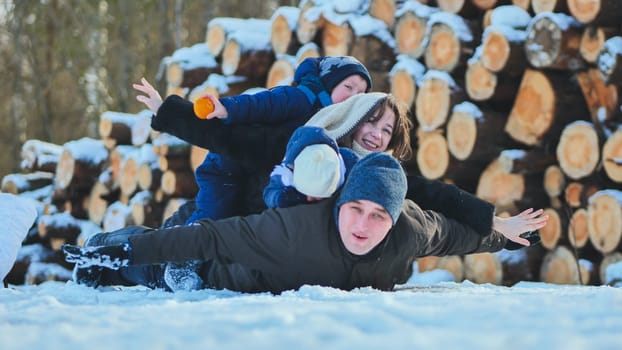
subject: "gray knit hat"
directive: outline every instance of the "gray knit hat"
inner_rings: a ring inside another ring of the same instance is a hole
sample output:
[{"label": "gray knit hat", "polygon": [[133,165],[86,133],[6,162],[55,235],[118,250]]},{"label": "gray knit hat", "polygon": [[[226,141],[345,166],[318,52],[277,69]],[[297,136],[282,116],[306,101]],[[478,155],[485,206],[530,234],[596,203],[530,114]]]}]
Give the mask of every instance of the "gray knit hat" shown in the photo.
[{"label": "gray knit hat", "polygon": [[369,200],[382,206],[390,215],[394,225],[398,220],[407,191],[407,182],[405,174],[398,161],[391,156],[384,153],[371,153],[360,160],[355,164],[347,178],[339,197],[335,204],[335,217],[338,218],[337,214],[340,206],[348,202],[358,200]]}]

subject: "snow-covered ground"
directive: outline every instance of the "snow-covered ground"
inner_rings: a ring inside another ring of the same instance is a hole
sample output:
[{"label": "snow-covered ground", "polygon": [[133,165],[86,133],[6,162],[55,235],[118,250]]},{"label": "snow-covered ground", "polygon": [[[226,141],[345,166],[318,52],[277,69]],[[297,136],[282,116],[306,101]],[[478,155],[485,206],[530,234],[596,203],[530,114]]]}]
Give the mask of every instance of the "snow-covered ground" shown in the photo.
[{"label": "snow-covered ground", "polygon": [[15,286],[0,290],[0,349],[19,349],[292,349],[578,349],[620,349],[622,342],[622,288],[607,287],[559,286],[541,283],[520,283],[511,288],[469,283],[437,282],[425,277],[430,272],[413,276],[407,288],[392,292],[362,289],[349,292],[328,288],[309,286],[277,296],[266,294],[243,294],[234,292],[209,290],[174,293],[137,287],[94,289],[72,283],[49,282],[36,286]]}]

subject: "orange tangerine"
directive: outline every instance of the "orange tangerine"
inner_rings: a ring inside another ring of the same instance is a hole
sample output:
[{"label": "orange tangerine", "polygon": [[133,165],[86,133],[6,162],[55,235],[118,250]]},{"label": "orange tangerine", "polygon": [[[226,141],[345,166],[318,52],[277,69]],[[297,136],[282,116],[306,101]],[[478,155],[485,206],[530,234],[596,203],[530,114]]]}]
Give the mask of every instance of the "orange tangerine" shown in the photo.
[{"label": "orange tangerine", "polygon": [[206,119],[207,115],[213,112],[215,107],[213,103],[208,96],[204,96],[199,98],[194,102],[193,108],[195,115],[200,119]]}]

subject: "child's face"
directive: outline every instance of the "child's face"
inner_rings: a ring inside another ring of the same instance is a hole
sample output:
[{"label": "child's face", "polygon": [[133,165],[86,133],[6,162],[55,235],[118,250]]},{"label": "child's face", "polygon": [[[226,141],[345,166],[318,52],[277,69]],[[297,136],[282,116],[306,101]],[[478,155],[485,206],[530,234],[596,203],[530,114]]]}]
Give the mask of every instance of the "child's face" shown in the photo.
[{"label": "child's face", "polygon": [[331,93],[331,99],[333,103],[338,103],[344,101],[350,97],[360,93],[364,93],[367,88],[367,81],[357,74],[355,74],[346,78],[334,87]]},{"label": "child's face", "polygon": [[393,135],[393,131],[395,126],[395,115],[392,109],[386,108],[382,114],[371,118],[363,123],[356,131],[353,136],[353,139],[361,146],[371,152],[382,152],[386,151]]}]

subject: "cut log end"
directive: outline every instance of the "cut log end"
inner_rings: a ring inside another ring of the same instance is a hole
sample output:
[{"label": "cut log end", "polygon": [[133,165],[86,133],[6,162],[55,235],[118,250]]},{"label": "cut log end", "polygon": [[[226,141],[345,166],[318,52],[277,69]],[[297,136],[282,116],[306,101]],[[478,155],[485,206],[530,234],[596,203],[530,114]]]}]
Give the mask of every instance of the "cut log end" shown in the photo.
[{"label": "cut log end", "polygon": [[222,62],[221,67],[224,75],[232,75],[236,72],[240,62],[241,54],[241,49],[239,44],[234,40],[229,40],[225,45],[222,54]]},{"label": "cut log end", "polygon": [[271,33],[270,40],[271,46],[276,54],[286,54],[291,42],[292,42],[293,34],[286,17],[281,14],[274,18],[271,24]]},{"label": "cut log end", "polygon": [[539,230],[541,238],[541,243],[546,249],[551,250],[555,248],[562,237],[562,222],[560,217],[557,211],[549,208],[544,210],[544,215],[548,215],[549,219],[547,223],[544,227]]},{"label": "cut log end", "polygon": [[602,28],[591,27],[587,27],[583,32],[580,42],[580,53],[582,57],[587,61],[585,62],[594,63],[597,61],[598,55],[606,39],[605,34]]},{"label": "cut log end", "polygon": [[551,165],[545,170],[544,177],[544,186],[545,190],[549,197],[557,197],[562,194],[565,186],[565,177],[561,169],[556,165]]},{"label": "cut log end", "polygon": [[578,208],[573,214],[570,221],[568,229],[568,235],[569,241],[572,246],[576,248],[584,248],[589,240],[588,226],[588,217],[587,210],[583,208]]},{"label": "cut log end", "polygon": [[391,79],[391,93],[396,96],[397,99],[403,103],[408,106],[412,106],[414,103],[416,95],[416,82],[412,76],[408,72],[404,70],[397,70],[393,75]]},{"label": "cut log end", "polygon": [[447,140],[449,152],[459,160],[465,160],[472,154],[477,138],[477,127],[474,117],[467,113],[463,112],[453,112],[447,126]]},{"label": "cut log end", "polygon": [[467,94],[475,101],[482,101],[487,100],[494,94],[497,83],[497,76],[486,68],[484,67],[483,62],[477,61],[468,65],[465,75],[465,82]]},{"label": "cut log end", "polygon": [[409,12],[402,16],[396,25],[395,36],[398,52],[409,56],[413,58],[418,58],[423,54],[425,47],[423,43],[426,33],[427,20],[423,18],[416,16]]},{"label": "cut log end", "polygon": [[510,53],[510,45],[506,37],[501,33],[491,31],[486,37],[482,45],[482,53],[481,60],[484,67],[495,73],[501,71],[505,66],[508,60]]},{"label": "cut log end", "polygon": [[592,22],[598,15],[601,9],[601,0],[567,0],[569,11],[575,19],[582,23],[586,24]]},{"label": "cut log end", "polygon": [[461,42],[456,34],[448,25],[440,23],[433,26],[429,38],[429,42],[424,55],[426,65],[429,69],[433,69],[450,72],[458,65],[460,59],[461,47]]},{"label": "cut log end", "polygon": [[498,160],[494,160],[481,174],[477,188],[476,195],[481,198],[495,204],[500,207],[513,207],[515,202],[523,198],[525,190],[525,181],[523,176],[515,174],[508,174],[503,171],[500,166]]},{"label": "cut log end", "polygon": [[544,282],[556,284],[579,284],[579,274],[577,260],[569,249],[563,246],[559,246],[554,250],[546,254],[540,270],[540,280]]},{"label": "cut log end", "polygon": [[489,283],[497,285],[501,285],[503,280],[503,269],[500,260],[496,254],[486,253],[481,253],[479,254],[472,254],[464,256],[465,274],[465,279],[466,279],[475,283]]},{"label": "cut log end", "polygon": [[445,123],[449,113],[450,105],[450,89],[446,80],[431,78],[424,81],[420,88],[416,98],[415,109],[416,117],[422,127],[426,129],[435,129]]},{"label": "cut log end", "polygon": [[600,152],[597,133],[592,124],[588,123],[573,123],[566,126],[563,131],[559,142],[558,143],[556,153],[559,164],[564,173],[573,179],[579,179],[587,176],[594,172],[599,160]]},{"label": "cut log end", "polygon": [[290,60],[284,59],[279,59],[274,62],[269,71],[266,83],[266,87],[269,89],[276,86],[283,85],[289,85],[292,83],[295,71],[295,68]]},{"label": "cut log end", "polygon": [[622,191],[618,191],[610,190],[613,192],[606,192],[592,197],[588,206],[588,231],[592,245],[599,251],[605,254],[610,253],[616,250],[620,244],[622,236],[622,204],[620,200],[622,197]]},{"label": "cut log end", "polygon": [[442,177],[447,170],[449,163],[449,156],[446,139],[441,134],[432,132],[421,139],[417,152],[417,163],[422,174],[424,176],[429,179],[438,179]]},{"label": "cut log end", "polygon": [[622,129],[619,130],[610,135],[604,145],[602,151],[603,164],[606,175],[612,180],[618,183],[622,183]]}]

